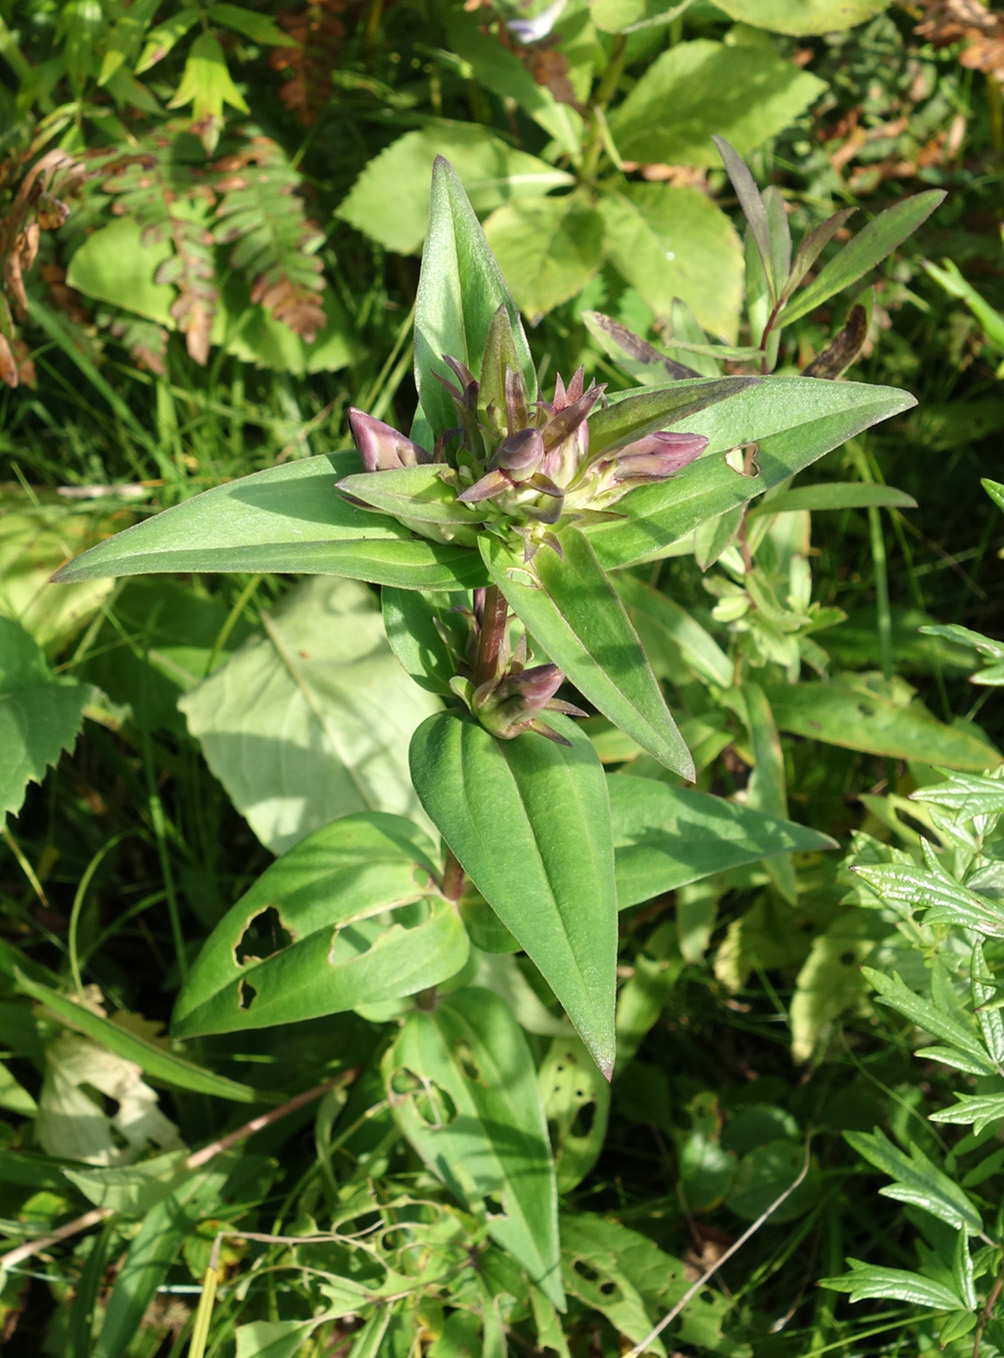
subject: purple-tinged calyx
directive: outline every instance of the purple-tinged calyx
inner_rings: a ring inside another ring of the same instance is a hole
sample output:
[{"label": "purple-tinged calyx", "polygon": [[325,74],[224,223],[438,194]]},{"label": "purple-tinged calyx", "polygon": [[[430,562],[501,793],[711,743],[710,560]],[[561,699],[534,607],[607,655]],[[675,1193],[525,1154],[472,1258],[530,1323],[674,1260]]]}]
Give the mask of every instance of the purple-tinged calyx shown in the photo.
[{"label": "purple-tinged calyx", "polygon": [[349,408],[348,419],[352,435],[366,472],[394,470],[432,462],[430,454],[391,426],[355,408]]},{"label": "purple-tinged calyx", "polygon": [[664,480],[686,467],[703,453],[708,445],[708,440],[704,435],[670,432],[661,432],[646,436],[629,444],[612,457],[612,480],[619,485],[632,485]]},{"label": "purple-tinged calyx", "polygon": [[566,677],[555,664],[545,664],[507,675],[499,681],[490,681],[480,686],[473,694],[472,710],[484,727],[501,739],[512,739],[528,729],[534,731],[557,743],[568,745],[568,741],[540,720],[540,714],[547,710],[580,717],[589,715],[574,705],[553,697]]}]

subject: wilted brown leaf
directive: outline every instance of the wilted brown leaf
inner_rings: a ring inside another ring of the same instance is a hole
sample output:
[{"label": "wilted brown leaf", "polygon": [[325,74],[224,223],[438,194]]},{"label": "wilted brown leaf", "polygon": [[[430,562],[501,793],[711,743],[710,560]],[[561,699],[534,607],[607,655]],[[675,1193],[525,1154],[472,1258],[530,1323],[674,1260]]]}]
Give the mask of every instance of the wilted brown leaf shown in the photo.
[{"label": "wilted brown leaf", "polygon": [[926,0],[923,21],[916,26],[918,35],[927,38],[938,48],[961,42],[965,44],[958,60],[965,67],[982,71],[1004,83],[1004,13],[987,9],[976,0]]},{"label": "wilted brown leaf", "polygon": [[333,85],[331,73],[339,63],[345,32],[344,26],[336,16],[346,8],[340,0],[315,0],[302,10],[281,12],[278,16],[279,25],[298,43],[297,47],[274,48],[270,56],[270,64],[274,70],[291,72],[291,77],[280,87],[280,97],[305,126],[313,125],[331,97]]}]

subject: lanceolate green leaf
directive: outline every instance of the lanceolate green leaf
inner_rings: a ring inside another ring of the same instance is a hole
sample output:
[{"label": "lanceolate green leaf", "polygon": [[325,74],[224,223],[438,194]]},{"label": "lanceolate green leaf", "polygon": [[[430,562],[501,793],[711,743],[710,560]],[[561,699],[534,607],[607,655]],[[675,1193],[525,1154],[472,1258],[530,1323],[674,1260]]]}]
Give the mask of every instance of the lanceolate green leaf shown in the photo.
[{"label": "lanceolate green leaf", "polygon": [[484,571],[474,551],[417,539],[398,522],[378,513],[349,505],[334,489],[337,481],[359,470],[359,458],[353,451],[286,463],[207,491],[95,546],[57,572],[53,581],[63,583],[113,576],[163,572],[208,572],[231,571],[330,574],[407,588],[458,589],[484,583]]},{"label": "lanceolate green leaf", "polygon": [[695,769],[630,619],[583,533],[568,527],[560,533],[561,557],[550,546],[541,548],[532,560],[533,579],[520,556],[494,538],[483,538],[480,544],[490,573],[511,606],[541,647],[588,699],[612,721],[669,768],[692,781]]},{"label": "lanceolate green leaf", "polygon": [[752,508],[749,514],[784,513],[802,511],[836,510],[877,506],[888,507],[915,508],[917,503],[912,496],[896,488],[876,483],[848,482],[827,482],[809,486],[801,486],[778,494]]},{"label": "lanceolate green leaf", "polygon": [[299,842],[269,868],[220,922],[203,948],[178,998],[172,1030],[180,1036],[254,1029],[337,1013],[360,1005],[402,997],[443,981],[461,969],[468,958],[468,938],[455,907],[438,895],[432,847],[414,825],[399,817],[372,814],[344,817]]},{"label": "lanceolate green leaf", "polygon": [[485,1218],[490,1236],[517,1259],[554,1305],[564,1311],[565,1303],[560,1274],[556,1183],[545,1117],[533,1061],[523,1034],[505,1003],[490,991],[470,987],[439,1001],[429,1013],[413,1012],[383,1060],[382,1069],[392,1110],[403,1132],[419,1154],[462,1204]]},{"label": "lanceolate green leaf", "polygon": [[415,324],[415,378],[423,413],[436,437],[455,425],[457,415],[447,392],[433,374],[437,372],[452,377],[442,358],[445,354],[465,364],[477,379],[480,374],[481,359],[494,314],[503,305],[511,323],[530,400],[536,399],[536,373],[516,305],[455,169],[441,156],[437,156],[433,169],[428,228],[416,303]]},{"label": "lanceolate green leaf", "polygon": [[[633,491],[618,507],[626,515],[621,521],[602,523],[586,530],[601,562],[608,569],[660,557],[671,544],[689,535],[697,526],[751,499],[793,475],[862,430],[915,404],[914,397],[898,389],[847,382],[770,377],[728,399],[680,419],[670,418],[663,425],[706,435],[710,445],[703,456],[671,481]],[[755,475],[746,476],[725,460],[726,451],[756,444]],[[615,413],[620,402],[614,395],[604,416]]]},{"label": "lanceolate green leaf", "polygon": [[945,191],[932,189],[906,199],[881,213],[851,239],[849,243],[821,269],[817,276],[784,309],[783,322],[787,325],[807,314],[829,298],[854,283],[889,254],[915,231],[944,199]]},{"label": "lanceolate green leaf", "polygon": [[597,1065],[610,1078],[615,1053],[614,1016],[617,905],[609,805],[605,775],[589,739],[569,720],[548,713],[548,722],[572,743],[566,748],[530,732],[502,742],[471,720],[450,712],[428,718],[413,735],[410,754],[412,779],[424,807],[476,887],[537,966],[579,1032]]},{"label": "lanceolate green leaf", "polygon": [[278,1101],[273,1095],[218,1075],[174,1054],[97,1014],[56,991],[29,979],[22,973],[17,973],[17,987],[48,1008],[70,1027],[90,1036],[118,1055],[136,1063],[152,1081],[241,1103]]},{"label": "lanceolate green leaf", "polygon": [[615,850],[615,864],[619,907],[623,909],[700,879],[780,853],[829,850],[838,847],[835,841],[816,831],[707,794],[625,774],[616,774],[608,779]]}]

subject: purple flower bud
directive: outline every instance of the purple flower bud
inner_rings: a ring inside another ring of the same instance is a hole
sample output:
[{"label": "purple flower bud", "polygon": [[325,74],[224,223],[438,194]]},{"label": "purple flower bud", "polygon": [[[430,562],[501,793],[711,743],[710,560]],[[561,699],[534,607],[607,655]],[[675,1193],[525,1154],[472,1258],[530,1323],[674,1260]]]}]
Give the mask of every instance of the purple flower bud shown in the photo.
[{"label": "purple flower bud", "polygon": [[579,708],[555,699],[554,695],[564,680],[564,674],[556,665],[546,664],[505,676],[500,682],[489,681],[475,692],[473,706],[478,719],[488,730],[501,739],[511,739],[528,729],[532,729],[564,744],[568,742],[536,720],[544,710],[554,710],[580,716],[588,715]]},{"label": "purple flower bud", "polygon": [[500,468],[510,472],[521,472],[537,470],[544,456],[544,442],[539,430],[532,428],[524,428],[510,434],[501,442],[493,455],[489,465],[493,469]]},{"label": "purple flower bud", "polygon": [[702,435],[670,432],[662,432],[649,435],[630,443],[616,453],[613,463],[612,480],[619,485],[628,482],[639,483],[664,480],[681,470],[701,455],[708,445],[708,439]]},{"label": "purple flower bud", "polygon": [[353,438],[366,471],[371,472],[404,468],[432,462],[428,453],[398,431],[385,423],[354,408],[350,408],[348,414],[349,423]]}]

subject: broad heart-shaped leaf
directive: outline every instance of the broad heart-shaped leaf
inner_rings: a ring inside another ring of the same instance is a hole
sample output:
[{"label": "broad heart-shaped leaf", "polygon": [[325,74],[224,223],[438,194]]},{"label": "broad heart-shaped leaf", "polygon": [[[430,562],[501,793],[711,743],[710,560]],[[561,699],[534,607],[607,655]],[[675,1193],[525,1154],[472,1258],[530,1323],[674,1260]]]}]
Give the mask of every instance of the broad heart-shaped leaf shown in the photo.
[{"label": "broad heart-shaped leaf", "polygon": [[619,193],[601,196],[597,207],[605,223],[607,257],[624,279],[631,284],[657,315],[670,317],[675,299],[685,301],[705,330],[731,343],[736,341],[743,275],[743,261],[740,241],[729,219],[705,194],[696,189],[658,184],[629,184]]},{"label": "broad heart-shaped leaf", "polygon": [[914,232],[944,199],[945,191],[932,189],[903,200],[879,214],[860,231],[823,267],[812,281],[792,300],[787,303],[782,314],[782,321],[786,325],[809,313],[826,300],[858,280]]},{"label": "broad heart-shaped leaf", "polygon": [[719,157],[711,139],[715,133],[725,138],[740,155],[782,130],[826,90],[825,83],[766,49],[743,45],[731,46],[702,39],[677,44],[655,60],[609,120],[611,132],[622,158],[640,161],[718,167]]},{"label": "broad heart-shaped leaf", "polygon": [[0,616],[0,819],[10,812],[17,814],[23,804],[28,782],[41,782],[47,767],[56,763],[61,753],[72,748],[82,725],[84,709],[95,693],[91,685],[53,674],[44,655],[30,635],[14,620]]},{"label": "broad heart-shaped leaf", "polygon": [[846,30],[865,22],[889,7],[891,0],[835,0],[713,0],[714,5],[736,21],[777,33],[797,35],[813,35]]},{"label": "broad heart-shaped leaf", "polygon": [[488,990],[468,987],[440,1000],[431,1011],[410,1014],[381,1065],[393,1116],[418,1154],[464,1206],[485,1219],[490,1236],[519,1261],[556,1308],[566,1309],[560,1275],[556,1180],[534,1063],[523,1033],[504,1002]]},{"label": "broad heart-shaped leaf", "polygon": [[446,355],[465,364],[475,378],[479,378],[482,358],[493,318],[500,306],[506,308],[530,401],[536,399],[536,371],[515,302],[455,169],[441,156],[437,156],[433,167],[428,229],[416,300],[415,325],[415,381],[425,419],[436,437],[456,425],[456,412],[448,392],[436,378],[435,372],[454,380],[443,359]]},{"label": "broad heart-shaped leaf", "polygon": [[1001,754],[974,731],[942,724],[918,705],[905,706],[878,680],[872,685],[866,679],[850,677],[844,680],[768,685],[764,688],[779,730],[836,745],[894,758],[913,760],[978,773],[1001,764]]},{"label": "broad heart-shaped leaf", "polygon": [[839,845],[825,834],[714,796],[651,779],[619,773],[608,778],[615,853],[615,867],[619,908],[624,909],[697,880],[781,853],[832,850]]},{"label": "broad heart-shaped leaf", "polygon": [[537,318],[580,292],[598,271],[604,255],[604,225],[601,214],[573,194],[557,198],[521,199],[500,208],[485,222],[485,232],[520,307],[530,318]]},{"label": "broad heart-shaped leaf", "polygon": [[[515,197],[541,195],[574,182],[570,174],[514,148],[481,124],[441,121],[405,134],[375,157],[366,166],[335,214],[384,246],[399,253],[417,254],[426,232],[430,180],[438,156],[448,161],[477,213],[484,215]],[[510,55],[496,42],[491,43],[500,58]],[[520,67],[531,85],[536,84],[525,68]]]},{"label": "broad heart-shaped leaf", "polygon": [[367,811],[422,815],[408,780],[406,750],[412,731],[440,703],[409,681],[386,640],[379,609],[370,591],[352,581],[323,578],[303,582],[270,614],[263,615],[263,632],[250,639],[214,674],[183,697],[179,704],[212,769],[262,842],[279,854],[312,831],[342,816]]},{"label": "broad heart-shaped leaf", "polygon": [[[678,427],[707,436],[710,444],[702,457],[670,481],[634,490],[617,505],[624,518],[590,527],[586,531],[602,564],[608,569],[661,557],[674,542],[691,534],[700,524],[717,517],[797,473],[862,430],[915,404],[914,397],[898,389],[857,383],[769,376],[728,399],[679,420],[667,419],[662,428]],[[756,442],[758,475],[746,476],[729,465],[723,453]],[[601,416],[612,419],[624,398],[613,397]],[[654,395],[663,389],[652,387],[647,392]]]},{"label": "broad heart-shaped leaf", "polygon": [[335,490],[335,482],[361,469],[357,453],[347,452],[286,463],[206,491],[93,547],[55,573],[54,583],[68,583],[103,577],[164,572],[215,572],[230,571],[295,573],[343,576],[406,588],[455,589],[484,584],[484,571],[474,551],[418,539],[397,521],[378,513],[349,505]]},{"label": "broad heart-shaped leaf", "polygon": [[561,556],[549,546],[542,547],[533,558],[532,568],[524,564],[521,556],[495,538],[484,536],[479,543],[492,578],[535,640],[589,701],[663,764],[686,779],[694,779],[694,764],[674,721],[630,619],[584,534],[569,526],[558,534]]},{"label": "broad heart-shaped leaf", "polygon": [[600,1069],[610,1078],[615,1054],[614,1024],[617,905],[607,780],[590,741],[570,720],[548,713],[548,722],[572,743],[564,747],[530,732],[509,741],[498,741],[472,719],[442,712],[426,720],[413,735],[410,754],[412,779],[423,805],[475,886],[534,962],[570,1018]]},{"label": "broad heart-shaped leaf", "polygon": [[455,907],[437,893],[433,847],[411,822],[399,817],[370,814],[350,816],[329,824],[295,845],[266,871],[224,917],[205,944],[178,997],[172,1028],[178,1037],[254,1029],[342,1012],[360,1005],[403,997],[444,981],[462,968],[469,953],[468,937]]}]

